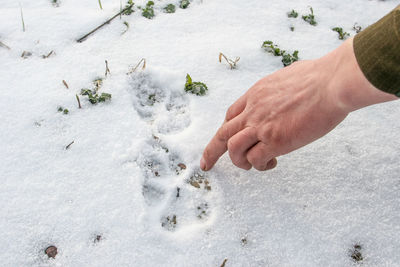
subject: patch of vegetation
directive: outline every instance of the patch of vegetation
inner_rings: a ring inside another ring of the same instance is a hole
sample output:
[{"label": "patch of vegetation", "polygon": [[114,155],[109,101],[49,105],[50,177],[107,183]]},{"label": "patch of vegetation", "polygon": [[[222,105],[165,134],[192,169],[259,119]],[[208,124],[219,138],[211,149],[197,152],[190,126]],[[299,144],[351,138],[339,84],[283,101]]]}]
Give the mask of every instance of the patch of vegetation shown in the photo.
[{"label": "patch of vegetation", "polygon": [[335,27],[331,29],[333,30],[331,31],[334,31],[338,33],[338,36],[339,40],[345,40],[348,36],[349,38],[350,34],[346,32],[345,33],[341,27]]},{"label": "patch of vegetation", "polygon": [[282,56],[282,62],[284,66],[285,67],[290,65],[295,62],[299,60],[298,55],[298,51],[296,50],[292,53],[294,54],[284,53]]},{"label": "patch of vegetation", "polygon": [[355,244],[351,250],[350,252],[350,256],[355,262],[359,262],[363,261],[363,256],[361,252],[362,248],[361,245],[357,244]]},{"label": "patch of vegetation", "polygon": [[298,16],[298,12],[294,11],[296,10],[291,10],[293,11],[287,13],[287,16],[290,18],[297,18]]},{"label": "patch of vegetation", "polygon": [[302,16],[303,20],[309,23],[310,25],[315,26],[317,25],[317,23],[315,19],[315,15],[314,14],[313,9],[314,8],[310,7],[310,14],[306,15],[304,15]]},{"label": "patch of vegetation", "polygon": [[275,56],[281,56],[282,58],[282,60],[281,60],[284,66],[285,67],[290,65],[294,62],[299,60],[298,55],[299,52],[296,50],[291,54],[286,52],[286,51],[281,49],[275,44],[271,41],[264,41],[263,45],[262,43],[262,48],[267,52],[272,54]]},{"label": "patch of vegetation", "polygon": [[60,112],[61,112],[66,115],[70,112],[69,111],[68,109],[64,109],[64,108],[60,106],[61,107],[58,107],[57,111]]},{"label": "patch of vegetation", "polygon": [[124,9],[126,10],[121,14],[124,15],[130,15],[134,12],[133,8],[134,4],[133,0],[128,0],[126,5]]},{"label": "patch of vegetation", "polygon": [[193,82],[191,76],[188,74],[187,73],[186,80],[186,81],[184,89],[186,93],[190,92],[191,93],[200,96],[204,96],[207,92],[208,88],[207,88],[206,84],[205,84],[201,82]]},{"label": "patch of vegetation", "polygon": [[54,5],[52,6],[58,7],[60,3],[59,0],[51,0],[51,3]]},{"label": "patch of vegetation", "polygon": [[175,5],[173,4],[168,4],[164,9],[165,13],[175,13],[176,9]]},{"label": "patch of vegetation", "polygon": [[154,2],[152,1],[148,1],[145,8],[142,11],[142,16],[147,18],[149,19],[151,19],[155,16],[154,11]]},{"label": "patch of vegetation", "polygon": [[180,8],[185,9],[190,5],[190,1],[188,0],[181,0],[179,6]]},{"label": "patch of vegetation", "polygon": [[102,93],[99,95],[95,90],[85,89],[81,89],[81,93],[80,94],[84,96],[88,96],[88,99],[91,104],[96,104],[100,102],[103,102],[110,101],[112,97],[112,95],[108,93]]}]

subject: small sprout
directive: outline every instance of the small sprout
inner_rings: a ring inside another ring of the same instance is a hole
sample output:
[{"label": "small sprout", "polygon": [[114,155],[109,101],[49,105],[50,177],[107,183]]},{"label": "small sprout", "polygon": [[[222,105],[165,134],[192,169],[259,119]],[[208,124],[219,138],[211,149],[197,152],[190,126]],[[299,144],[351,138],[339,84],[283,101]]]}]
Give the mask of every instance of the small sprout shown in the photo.
[{"label": "small sprout", "polygon": [[20,7],[20,13],[21,17],[22,25],[23,32],[25,32],[26,28],[25,30],[25,26],[23,14],[21,3],[19,3]]},{"label": "small sprout", "polygon": [[204,96],[206,93],[208,89],[206,85],[204,83],[200,82],[192,82],[192,79],[189,74],[187,74],[186,79],[185,87],[184,88],[185,92],[189,92],[196,95],[200,96]]},{"label": "small sprout", "polygon": [[97,79],[93,80],[93,83],[95,87],[95,91],[97,92],[99,90],[103,83],[103,79],[101,78],[95,78]]},{"label": "small sprout", "polygon": [[340,27],[335,27],[331,29],[333,30],[331,31],[334,31],[338,33],[338,36],[339,40],[345,40],[348,36],[349,38],[350,34],[346,32],[343,32],[343,29]]},{"label": "small sprout", "polygon": [[293,32],[295,29],[295,27],[294,26],[290,26],[290,30]]},{"label": "small sprout", "polygon": [[66,81],[64,80],[62,80],[63,83],[66,88],[69,89],[69,87]]},{"label": "small sprout", "polygon": [[282,56],[282,62],[284,66],[285,67],[290,65],[294,62],[295,62],[299,60],[298,56],[298,52],[297,50],[291,55],[287,53],[284,53]]},{"label": "small sprout", "polygon": [[310,7],[310,11],[311,13],[307,15],[303,15],[302,17],[304,21],[308,22],[310,25],[315,26],[317,25],[317,23],[315,19],[315,15],[314,14],[313,9],[314,8]]},{"label": "small sprout", "polygon": [[104,102],[108,100],[111,100],[112,95],[108,93],[102,93],[98,98],[98,102]]},{"label": "small sprout", "polygon": [[148,1],[145,8],[142,11],[142,16],[147,17],[145,18],[151,19],[155,16],[153,6],[154,6],[154,2],[152,1]]},{"label": "small sprout", "polygon": [[273,42],[268,40],[263,42],[262,47],[265,51],[274,55],[275,56],[282,56],[285,52],[285,51],[280,49],[277,45],[273,44]]},{"label": "small sprout", "polygon": [[79,96],[77,95],[79,94],[76,94],[76,98],[78,103],[78,108],[81,109],[82,108]]},{"label": "small sprout", "polygon": [[350,257],[356,262],[360,262],[364,259],[363,258],[361,251],[362,249],[361,245],[357,244],[356,243],[353,247],[353,248],[350,252]]},{"label": "small sprout", "polygon": [[98,0],[99,6],[102,11],[103,8],[102,7],[101,0]]},{"label": "small sprout", "polygon": [[175,13],[175,11],[176,9],[174,4],[168,4],[164,9],[165,13]]},{"label": "small sprout", "polygon": [[183,9],[185,9],[190,5],[190,1],[188,0],[181,0],[180,3],[179,7]]},{"label": "small sprout", "polygon": [[225,265],[228,259],[224,259],[224,260],[220,267],[225,267]]},{"label": "small sprout", "polygon": [[25,59],[33,55],[32,54],[32,53],[28,51],[23,51],[23,54],[22,52],[21,57]]},{"label": "small sprout", "polygon": [[105,76],[106,78],[108,74],[112,74],[111,73],[108,66],[108,62],[109,61],[105,60],[105,65],[106,69],[105,72]]},{"label": "small sprout", "polygon": [[59,1],[57,0],[51,0],[51,1],[53,5],[53,6],[58,7],[59,5]]},{"label": "small sprout", "polygon": [[123,22],[123,23],[126,27],[126,29],[120,34],[122,35],[126,33],[129,29],[130,27],[128,22],[126,21]]},{"label": "small sprout", "polygon": [[66,115],[67,113],[68,115],[69,111],[68,109],[64,109],[64,108],[60,106],[61,107],[58,107],[57,111],[60,112],[61,112]]},{"label": "small sprout", "polygon": [[296,10],[291,10],[293,11],[287,13],[287,16],[290,18],[297,18],[298,16],[298,12],[294,11]]},{"label": "small sprout", "polygon": [[98,95],[92,96],[94,95],[89,95],[88,98],[90,103],[92,104],[96,104],[98,102],[98,98],[96,96]]},{"label": "small sprout", "polygon": [[51,51],[46,55],[42,55],[42,58],[45,59],[51,56],[54,52],[53,50]]},{"label": "small sprout", "polygon": [[144,70],[146,67],[146,59],[144,58],[142,58],[136,66],[130,70],[127,74],[128,75],[136,71],[136,70],[140,65],[142,62],[143,64],[141,69]]},{"label": "small sprout", "polygon": [[353,30],[357,33],[361,32],[362,31],[362,27],[358,25],[357,24],[356,22],[353,26]]},{"label": "small sprout", "polygon": [[45,249],[45,254],[50,258],[55,258],[57,254],[57,247],[53,246],[50,246]]},{"label": "small sprout", "polygon": [[68,150],[73,143],[74,145],[74,141],[73,141],[64,148],[67,150]]},{"label": "small sprout", "polygon": [[156,95],[154,94],[150,94],[148,97],[150,107],[151,106],[152,106],[157,102],[156,97]]},{"label": "small sprout", "polygon": [[219,60],[220,64],[222,62],[222,58],[224,58],[228,64],[229,64],[231,69],[236,69],[236,65],[237,63],[240,59],[240,57],[236,57],[235,60],[232,60],[228,58],[222,53],[220,52],[219,56]]}]

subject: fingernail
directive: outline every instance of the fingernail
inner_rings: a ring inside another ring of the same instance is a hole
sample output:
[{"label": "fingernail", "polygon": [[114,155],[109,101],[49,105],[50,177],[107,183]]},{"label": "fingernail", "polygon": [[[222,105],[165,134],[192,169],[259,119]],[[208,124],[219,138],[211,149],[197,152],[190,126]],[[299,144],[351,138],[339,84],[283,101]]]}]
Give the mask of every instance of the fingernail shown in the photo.
[{"label": "fingernail", "polygon": [[206,171],[206,163],[203,157],[202,157],[200,161],[200,168],[204,171]]}]

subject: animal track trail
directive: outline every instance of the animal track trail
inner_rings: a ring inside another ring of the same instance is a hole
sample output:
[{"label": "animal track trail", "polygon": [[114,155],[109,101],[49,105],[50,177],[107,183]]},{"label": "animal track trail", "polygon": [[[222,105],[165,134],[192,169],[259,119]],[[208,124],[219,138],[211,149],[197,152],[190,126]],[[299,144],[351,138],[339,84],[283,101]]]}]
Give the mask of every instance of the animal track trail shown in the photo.
[{"label": "animal track trail", "polygon": [[172,232],[196,225],[202,225],[208,221],[212,209],[211,198],[212,194],[210,180],[198,169],[194,169],[186,166],[180,154],[170,150],[157,135],[161,134],[165,135],[180,132],[187,128],[190,124],[189,99],[181,88],[170,88],[166,86],[162,86],[163,82],[153,77],[154,73],[140,72],[131,74],[130,87],[133,105],[142,120],[146,121],[154,134],[141,144],[137,155],[136,162],[140,168],[143,176],[142,193],[147,206],[146,223],[153,223],[153,227],[160,227],[165,230]]}]

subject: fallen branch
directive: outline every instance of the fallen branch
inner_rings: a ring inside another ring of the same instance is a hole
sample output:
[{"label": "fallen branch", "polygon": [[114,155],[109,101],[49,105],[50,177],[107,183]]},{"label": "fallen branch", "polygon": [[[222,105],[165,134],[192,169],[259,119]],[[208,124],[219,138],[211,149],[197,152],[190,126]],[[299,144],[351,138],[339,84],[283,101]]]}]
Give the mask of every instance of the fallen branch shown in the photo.
[{"label": "fallen branch", "polygon": [[95,32],[100,29],[107,24],[109,24],[112,20],[121,15],[126,11],[131,9],[133,6],[133,4],[132,4],[128,6],[115,15],[99,26],[97,27],[93,30],[83,36],[76,41],[79,42],[79,43],[84,41],[91,35]]}]

